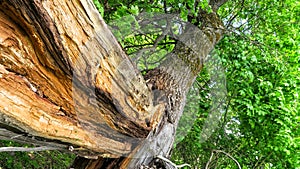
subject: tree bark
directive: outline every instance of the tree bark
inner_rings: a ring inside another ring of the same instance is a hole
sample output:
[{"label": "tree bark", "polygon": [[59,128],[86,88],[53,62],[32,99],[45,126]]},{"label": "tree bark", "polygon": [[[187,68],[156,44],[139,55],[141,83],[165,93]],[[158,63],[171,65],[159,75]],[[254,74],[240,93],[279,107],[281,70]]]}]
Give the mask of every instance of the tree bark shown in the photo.
[{"label": "tree bark", "polygon": [[[90,0],[72,1],[58,0],[52,1],[48,0],[40,1],[35,0],[25,1],[12,0],[8,1],[0,0],[0,108],[0,139],[12,139],[24,142],[55,147],[64,151],[72,151],[84,157],[99,158],[94,160],[80,158],[73,164],[78,168],[138,168],[143,165],[150,165],[158,155],[169,157],[177,125],[185,104],[185,95],[201,68],[206,57],[220,39],[224,31],[222,23],[215,13],[203,13],[204,21],[201,30],[191,27],[187,27],[175,49],[161,66],[149,72],[143,77],[136,67],[125,54]],[[157,101],[153,91],[161,91],[164,99]]]},{"label": "tree bark", "polygon": [[[134,143],[139,140],[134,138],[145,138],[155,123],[155,119],[151,113],[156,112],[157,119],[162,110],[159,106],[153,107],[150,92],[143,78],[122,50],[90,1],[73,2],[61,0],[63,1],[1,1],[1,34],[1,53],[0,66],[1,76],[0,81],[1,85],[0,98],[1,125],[11,127],[23,135],[29,135],[47,139],[65,145],[70,145],[77,150],[96,152],[105,156],[119,156],[129,153],[134,147]],[[131,72],[131,79],[124,75],[126,70]],[[9,138],[11,136],[1,136]],[[11,128],[5,128],[11,131]]]}]

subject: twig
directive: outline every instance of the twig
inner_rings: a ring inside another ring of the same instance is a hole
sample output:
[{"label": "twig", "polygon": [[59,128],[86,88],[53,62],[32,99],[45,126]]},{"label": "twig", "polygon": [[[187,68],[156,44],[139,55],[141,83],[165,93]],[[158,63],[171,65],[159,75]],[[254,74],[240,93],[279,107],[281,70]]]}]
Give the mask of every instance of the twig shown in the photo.
[{"label": "twig", "polygon": [[20,151],[24,152],[37,151],[55,150],[58,150],[62,148],[52,147],[46,146],[42,146],[40,147],[29,148],[23,147],[0,147],[0,152],[13,152]]},{"label": "twig", "polygon": [[237,165],[239,169],[241,169],[241,167],[238,161],[228,153],[224,152],[226,151],[218,150],[213,150],[214,152],[221,153],[225,154],[227,156],[233,160]]},{"label": "twig", "polygon": [[205,167],[205,169],[208,169],[210,163],[211,163],[214,153],[214,150],[213,152],[212,150],[211,155],[208,162],[207,163]]},{"label": "twig", "polygon": [[176,168],[174,169],[177,169],[187,166],[191,168],[192,167],[188,164],[185,164],[177,165],[173,163],[173,162],[166,158],[160,155],[159,155],[156,157],[168,163],[174,167]]},{"label": "twig", "polygon": [[239,169],[241,169],[241,167],[238,161],[228,153],[224,152],[226,151],[218,150],[212,150],[211,153],[211,155],[208,162],[207,163],[205,167],[205,169],[209,169],[209,166],[211,162],[214,155],[214,152],[219,153],[223,153],[224,154],[233,160],[237,165]]}]

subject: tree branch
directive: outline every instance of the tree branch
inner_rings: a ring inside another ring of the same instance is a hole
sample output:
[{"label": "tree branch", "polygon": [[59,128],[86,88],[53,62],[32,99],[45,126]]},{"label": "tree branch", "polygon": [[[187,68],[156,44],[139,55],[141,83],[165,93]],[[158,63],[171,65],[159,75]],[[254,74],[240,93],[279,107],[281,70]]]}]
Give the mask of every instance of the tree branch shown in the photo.
[{"label": "tree branch", "polygon": [[209,6],[210,4],[212,9],[215,13],[225,2],[226,4],[227,0],[226,0],[210,0],[209,2]]},{"label": "tree branch", "polygon": [[174,167],[176,169],[181,168],[187,166],[191,168],[192,167],[188,164],[185,164],[177,165],[173,163],[173,162],[166,158],[160,155],[156,157],[168,163]]},{"label": "tree branch", "polygon": [[[239,169],[241,169],[241,167],[238,161],[228,153],[224,152],[226,151],[218,150],[212,150],[212,152],[211,159],[213,155],[213,152],[219,153],[223,153],[224,154],[233,160],[237,165]],[[208,167],[208,165],[209,163],[205,166]],[[205,168],[207,169],[209,168]]]},{"label": "tree branch", "polygon": [[43,146],[39,147],[30,148],[22,147],[0,147],[0,152],[13,152],[20,151],[24,152],[37,151],[55,150],[61,150],[61,148],[55,147],[46,146]]}]

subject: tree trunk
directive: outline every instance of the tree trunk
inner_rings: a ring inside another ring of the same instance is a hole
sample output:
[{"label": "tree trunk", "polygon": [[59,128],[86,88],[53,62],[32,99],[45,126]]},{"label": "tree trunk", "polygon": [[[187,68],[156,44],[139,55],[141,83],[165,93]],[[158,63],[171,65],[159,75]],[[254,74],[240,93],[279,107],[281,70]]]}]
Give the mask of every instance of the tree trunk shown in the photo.
[{"label": "tree trunk", "polygon": [[[84,157],[99,159],[94,160],[79,158],[74,164],[76,168],[137,168],[143,165],[150,165],[158,155],[168,157],[171,150],[177,125],[183,110],[186,93],[200,70],[206,57],[213,47],[220,39],[223,33],[222,23],[215,13],[203,13],[205,23],[200,30],[189,26],[181,36],[175,49],[161,66],[149,72],[143,77],[119,45],[90,0],[73,1],[57,0],[53,1],[47,0],[43,1],[31,0],[26,1],[12,0],[8,1],[0,0],[0,121],[0,138],[32,143],[38,145],[47,145],[65,151],[72,151]],[[154,97],[155,91],[161,91],[163,99]]]}]

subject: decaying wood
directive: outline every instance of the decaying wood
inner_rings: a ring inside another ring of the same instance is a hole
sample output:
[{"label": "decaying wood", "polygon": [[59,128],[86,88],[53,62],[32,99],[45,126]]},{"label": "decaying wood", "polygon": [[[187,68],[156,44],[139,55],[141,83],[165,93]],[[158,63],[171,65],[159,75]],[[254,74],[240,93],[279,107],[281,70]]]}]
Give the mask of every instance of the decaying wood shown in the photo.
[{"label": "decaying wood", "polygon": [[[14,139],[19,136],[17,140],[25,142],[30,138],[31,142],[38,145],[51,145],[66,151],[73,151],[83,156],[100,158],[96,160],[86,160],[80,157],[74,164],[79,168],[135,168],[152,163],[156,156],[168,157],[174,140],[175,131],[185,103],[185,96],[197,74],[201,69],[205,58],[224,33],[222,24],[215,13],[205,15],[206,21],[201,30],[197,31],[192,28],[185,32],[174,50],[163,64],[146,75],[145,79],[123,51],[117,42],[90,0],[72,1],[58,0],[52,1],[48,0],[40,1],[33,0],[27,1],[12,0],[8,1],[0,0],[0,117],[0,125],[5,132],[0,132],[0,139]],[[157,101],[152,93],[156,91],[161,91],[165,101]]]},{"label": "decaying wood", "polygon": [[[1,1],[0,22],[0,56],[0,101],[1,123],[16,128],[22,132],[35,136],[61,142],[85,150],[90,150],[106,156],[119,156],[129,153],[134,147],[140,138],[145,138],[163,111],[161,106],[153,107],[150,91],[147,87],[143,78],[122,50],[90,1],[20,1]],[[155,110],[157,119],[151,118]],[[130,71],[130,77],[126,75]]]}]

